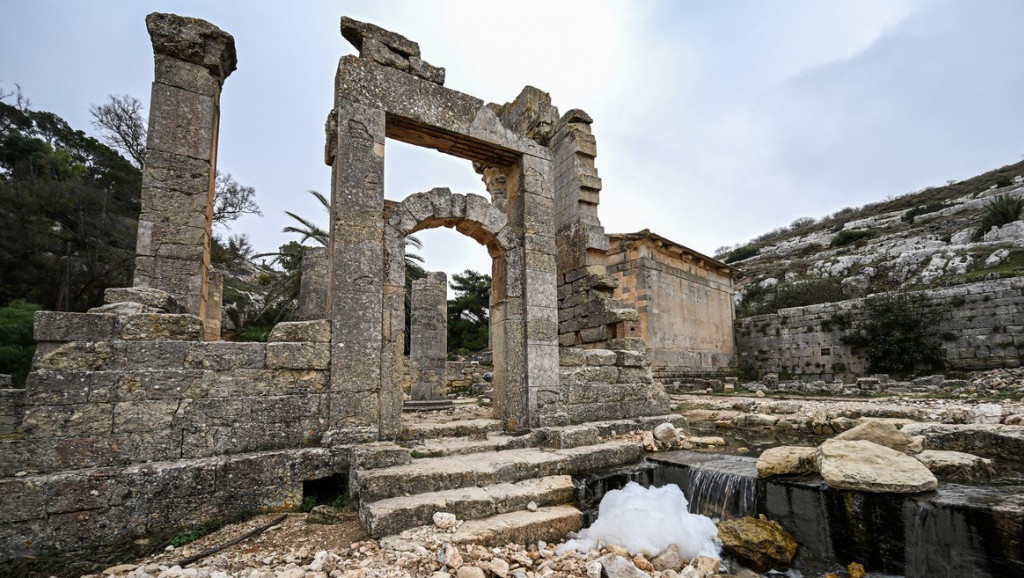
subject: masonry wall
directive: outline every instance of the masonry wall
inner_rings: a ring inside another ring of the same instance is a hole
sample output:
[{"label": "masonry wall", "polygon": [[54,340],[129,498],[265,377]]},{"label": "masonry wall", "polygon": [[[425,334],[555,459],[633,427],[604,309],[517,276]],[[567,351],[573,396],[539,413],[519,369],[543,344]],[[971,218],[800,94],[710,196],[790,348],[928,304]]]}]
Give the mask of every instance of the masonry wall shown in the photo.
[{"label": "masonry wall", "polygon": [[202,342],[202,322],[192,315],[69,313],[39,312],[36,319],[37,358],[21,398],[21,422],[0,439],[0,551],[5,559],[51,551],[87,548],[99,542],[110,543],[247,512],[299,506],[302,499],[302,482],[347,472],[347,452],[331,446],[327,429],[332,401],[328,375],[330,329],[327,321],[279,325],[270,343]]},{"label": "masonry wall", "polygon": [[733,328],[732,282],[729,276],[701,265],[697,260],[686,260],[680,256],[665,253],[642,241],[614,247],[608,258],[608,271],[619,281],[613,298],[639,311],[638,327],[641,337],[647,342],[654,377],[669,377],[704,374],[723,370],[735,360]]},{"label": "masonry wall", "polygon": [[[836,316],[841,313],[851,324],[863,318],[863,298],[849,301],[782,310],[778,313],[741,319],[736,325],[737,348],[741,367],[749,367],[760,373],[776,373],[787,377],[829,380],[846,375],[864,375],[867,369],[867,361],[841,342],[843,329]],[[950,318],[935,329],[945,339],[942,346],[951,369],[965,371],[1020,366],[1024,360],[1024,278],[1019,277],[924,291],[924,295],[950,308]]]}]

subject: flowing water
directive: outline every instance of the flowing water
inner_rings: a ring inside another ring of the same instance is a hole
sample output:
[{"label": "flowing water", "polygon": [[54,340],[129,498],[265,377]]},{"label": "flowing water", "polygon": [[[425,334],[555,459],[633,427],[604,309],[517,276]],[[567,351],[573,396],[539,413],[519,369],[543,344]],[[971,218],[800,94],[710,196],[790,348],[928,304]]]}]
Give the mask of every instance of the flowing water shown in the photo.
[{"label": "flowing water", "polygon": [[690,511],[721,519],[761,514],[780,523],[801,544],[795,567],[806,577],[844,570],[849,562],[862,563],[875,576],[904,576],[908,578],[993,578],[1024,577],[1024,484],[1013,474],[996,485],[976,486],[941,483],[937,491],[916,495],[879,494],[835,490],[826,486],[819,476],[790,476],[765,480],[757,478],[755,458],[684,451],[656,454],[645,466],[614,472],[594,474],[577,479],[577,496],[591,523],[603,493],[633,480],[644,485],[678,484],[687,496]]}]

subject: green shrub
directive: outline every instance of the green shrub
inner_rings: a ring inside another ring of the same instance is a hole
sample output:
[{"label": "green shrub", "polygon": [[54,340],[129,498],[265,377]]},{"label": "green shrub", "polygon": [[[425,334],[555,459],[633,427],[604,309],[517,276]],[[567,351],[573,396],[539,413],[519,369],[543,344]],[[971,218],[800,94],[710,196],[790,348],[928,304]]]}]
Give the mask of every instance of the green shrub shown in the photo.
[{"label": "green shrub", "polygon": [[23,387],[25,379],[30,370],[36,346],[33,336],[34,314],[43,307],[20,299],[13,301],[4,307],[0,307],[0,374],[11,374],[14,387]]},{"label": "green shrub", "polygon": [[916,216],[927,214],[939,211],[949,206],[943,202],[934,202],[912,208],[908,210],[902,215],[901,220],[907,223],[914,223]]},{"label": "green shrub", "polygon": [[847,230],[845,229],[838,232],[833,238],[831,242],[831,247],[839,247],[857,243],[873,237],[877,234],[873,231],[867,230]]},{"label": "green shrub", "polygon": [[981,237],[993,227],[999,227],[1020,219],[1022,211],[1024,208],[1024,199],[1011,197],[1006,195],[998,195],[990,200],[985,206],[980,229],[976,235],[977,239]]},{"label": "green shrub", "polygon": [[736,249],[727,254],[724,258],[724,263],[732,263],[756,256],[759,252],[759,247],[748,245]]},{"label": "green shrub", "polygon": [[777,312],[781,309],[839,301],[845,298],[842,291],[841,280],[832,278],[814,279],[785,283],[780,283],[774,286],[765,288],[757,286],[751,288],[745,295],[737,310],[737,317],[747,317]]},{"label": "green shrub", "polygon": [[923,370],[941,369],[945,364],[940,338],[937,332],[938,325],[949,316],[950,308],[930,302],[921,295],[897,292],[868,299],[864,304],[866,314],[863,321],[855,323],[850,332],[841,339],[843,343],[863,350],[868,361],[868,371],[872,373],[887,373],[904,376]]},{"label": "green shrub", "polygon": [[995,184],[996,184],[997,188],[1002,188],[1010,186],[1013,184],[1013,178],[1009,175],[1001,175],[996,178]]}]

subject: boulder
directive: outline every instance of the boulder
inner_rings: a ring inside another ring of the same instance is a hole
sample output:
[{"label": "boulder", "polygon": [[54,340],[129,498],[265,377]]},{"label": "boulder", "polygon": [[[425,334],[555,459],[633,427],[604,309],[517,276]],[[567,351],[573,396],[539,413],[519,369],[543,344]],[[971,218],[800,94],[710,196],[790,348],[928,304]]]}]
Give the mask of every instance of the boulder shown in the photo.
[{"label": "boulder", "polygon": [[924,438],[912,436],[900,430],[892,422],[876,421],[867,421],[853,428],[836,435],[833,439],[850,441],[859,440],[865,440],[905,453],[919,453],[923,448]]},{"label": "boulder", "polygon": [[991,466],[992,460],[964,452],[937,450],[925,450],[914,456],[935,475],[943,478],[954,477],[973,477]]},{"label": "boulder", "polygon": [[973,410],[973,423],[978,424],[998,424],[1002,422],[1003,407],[999,404],[985,403],[976,406]]},{"label": "boulder", "polygon": [[745,517],[723,521],[718,524],[719,537],[722,541],[723,553],[733,557],[743,565],[761,573],[766,572],[771,569],[785,571],[789,569],[796,554],[798,545],[795,539],[776,522],[762,518]]},{"label": "boulder", "polygon": [[938,480],[921,462],[903,453],[867,440],[839,440],[832,438],[819,446],[816,457],[820,475],[831,488],[872,492],[915,493],[935,490]]},{"label": "boulder", "polygon": [[678,431],[672,423],[665,422],[660,424],[654,428],[653,435],[658,445],[664,448],[672,448],[678,445],[680,437]]},{"label": "boulder", "polygon": [[786,475],[810,473],[816,471],[817,467],[815,457],[818,449],[814,447],[780,446],[763,451],[756,464],[759,477],[768,477],[776,475]]},{"label": "boulder", "polygon": [[666,548],[659,554],[651,560],[651,562],[655,570],[660,571],[670,570],[675,571],[679,571],[683,565],[683,561],[679,554],[678,549],[674,543]]}]

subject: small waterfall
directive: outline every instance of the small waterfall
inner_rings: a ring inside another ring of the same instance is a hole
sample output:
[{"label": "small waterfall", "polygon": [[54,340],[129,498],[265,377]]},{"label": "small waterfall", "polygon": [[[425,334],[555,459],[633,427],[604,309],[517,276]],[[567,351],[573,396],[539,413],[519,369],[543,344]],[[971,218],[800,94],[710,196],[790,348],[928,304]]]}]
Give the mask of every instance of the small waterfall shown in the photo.
[{"label": "small waterfall", "polygon": [[739,475],[734,472],[699,469],[689,469],[690,478],[688,488],[683,490],[690,500],[689,508],[691,513],[698,513],[719,520],[756,515],[756,479]]},{"label": "small waterfall", "polygon": [[757,515],[757,483],[756,470],[751,461],[743,459],[732,459],[728,456],[716,456],[712,455],[712,459],[680,469],[671,468],[662,468],[658,473],[657,486],[666,483],[675,483],[682,489],[689,502],[689,511],[719,520]]}]

